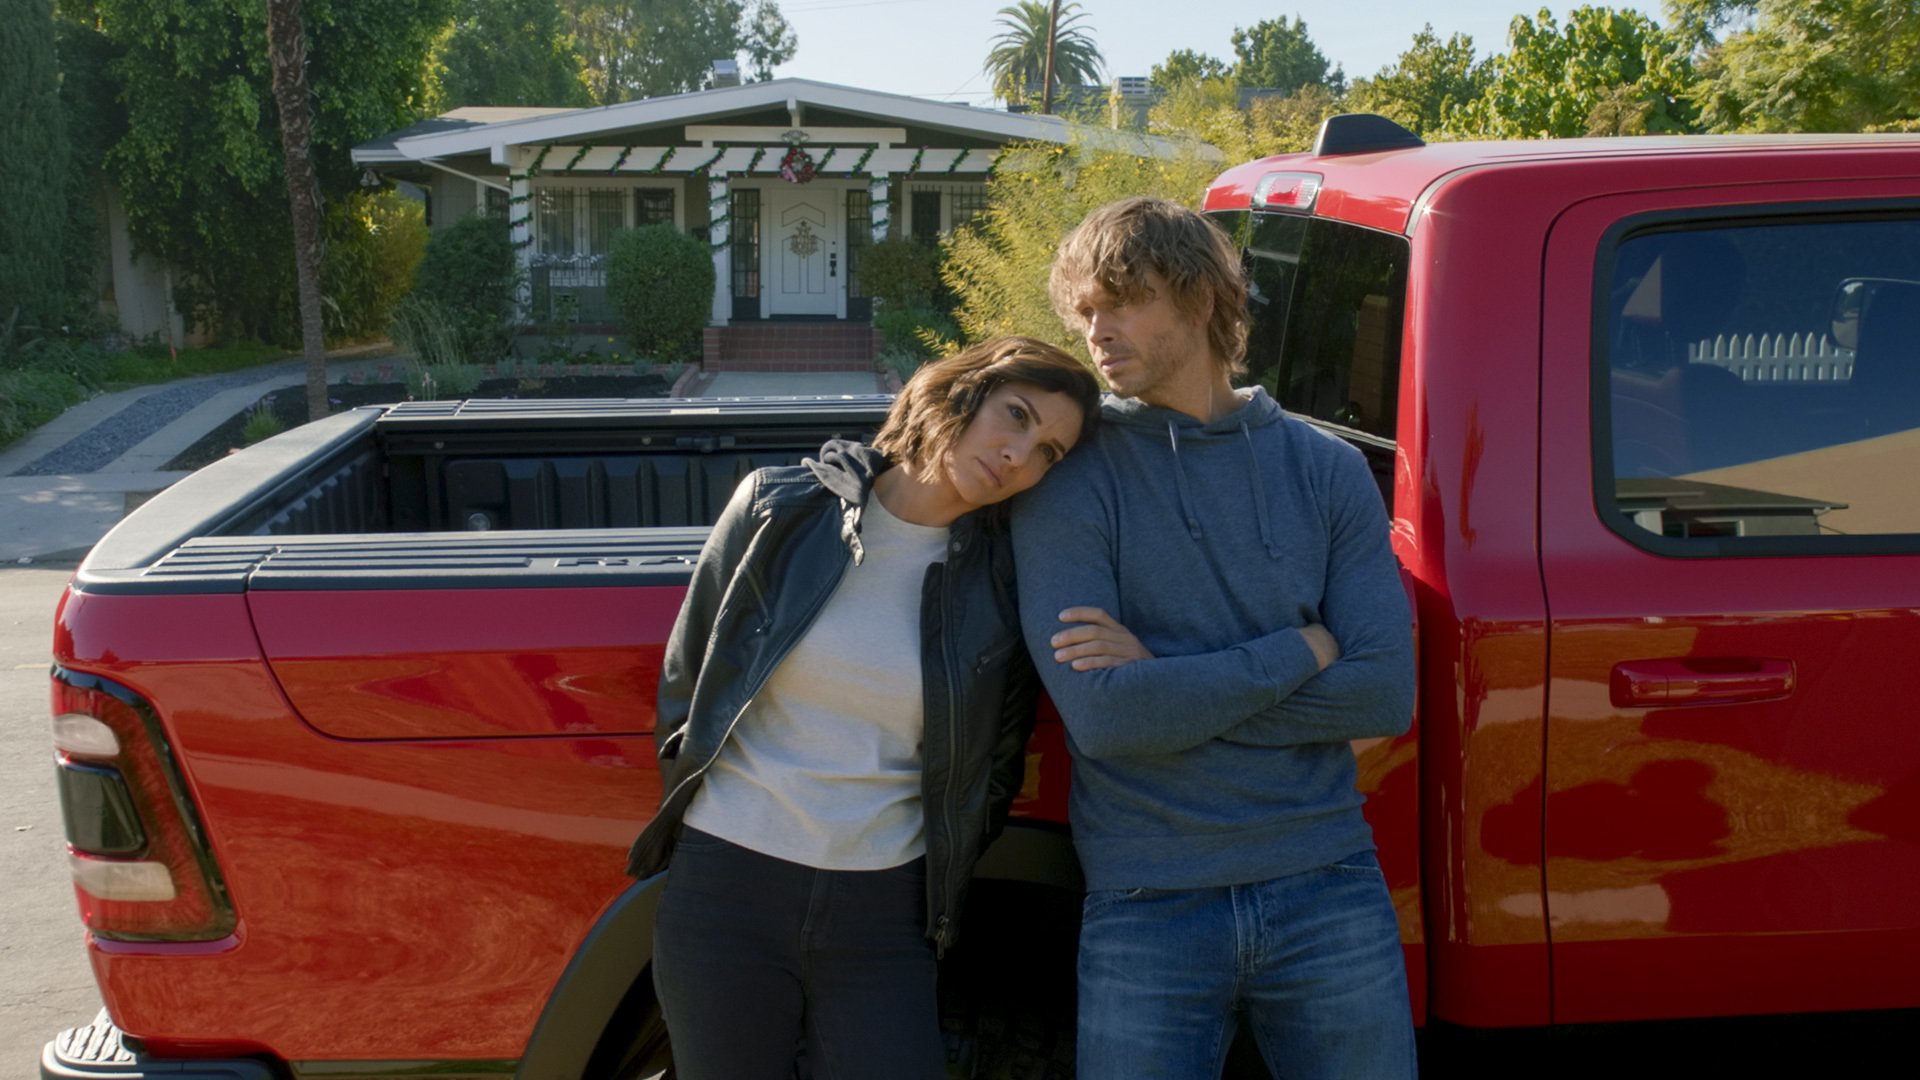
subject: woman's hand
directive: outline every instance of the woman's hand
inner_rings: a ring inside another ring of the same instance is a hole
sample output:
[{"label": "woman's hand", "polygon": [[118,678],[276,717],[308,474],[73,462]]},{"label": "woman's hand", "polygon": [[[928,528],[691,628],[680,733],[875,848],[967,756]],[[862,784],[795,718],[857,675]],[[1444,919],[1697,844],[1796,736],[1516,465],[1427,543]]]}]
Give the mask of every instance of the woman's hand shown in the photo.
[{"label": "woman's hand", "polygon": [[1074,671],[1084,671],[1122,666],[1135,661],[1153,659],[1153,654],[1130,632],[1102,609],[1095,607],[1072,607],[1060,612],[1060,622],[1074,624],[1054,635],[1050,640],[1056,662],[1069,663]]}]

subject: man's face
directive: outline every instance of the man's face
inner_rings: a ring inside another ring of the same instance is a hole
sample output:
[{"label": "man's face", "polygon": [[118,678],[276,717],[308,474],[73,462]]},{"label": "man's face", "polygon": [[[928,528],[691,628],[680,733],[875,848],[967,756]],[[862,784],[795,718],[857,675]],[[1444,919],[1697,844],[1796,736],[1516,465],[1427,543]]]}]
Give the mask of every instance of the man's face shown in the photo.
[{"label": "man's face", "polygon": [[1132,302],[1122,302],[1094,284],[1077,295],[1074,310],[1083,323],[1084,334],[1093,359],[1114,393],[1157,405],[1168,405],[1174,390],[1207,376],[1210,361],[1205,322],[1178,309],[1162,276],[1150,271],[1144,276],[1149,295]]}]

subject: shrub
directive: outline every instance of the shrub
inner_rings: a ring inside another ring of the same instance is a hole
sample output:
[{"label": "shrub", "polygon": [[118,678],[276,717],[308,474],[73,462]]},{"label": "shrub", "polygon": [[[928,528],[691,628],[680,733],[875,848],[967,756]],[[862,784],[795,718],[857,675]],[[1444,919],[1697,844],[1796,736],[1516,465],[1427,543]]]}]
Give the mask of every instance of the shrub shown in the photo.
[{"label": "shrub", "polygon": [[356,338],[377,334],[387,328],[396,309],[412,288],[429,239],[422,204],[389,190],[370,195],[356,193],[329,207],[328,238],[321,278],[328,298],[332,301],[330,333]]},{"label": "shrub", "polygon": [[69,374],[55,369],[29,367],[0,371],[0,445],[7,444],[58,415],[68,407],[86,398],[89,391]]},{"label": "shrub", "polygon": [[262,399],[249,413],[242,430],[242,434],[246,445],[252,445],[279,434],[285,430],[285,425],[278,416],[270,399]]},{"label": "shrub", "polygon": [[941,255],[935,245],[894,237],[861,250],[858,274],[861,286],[865,294],[880,301],[882,309],[925,309],[939,306],[936,302],[943,290],[940,273]]},{"label": "shrub", "polygon": [[412,364],[407,371],[407,385],[411,400],[453,400],[468,398],[482,380],[482,369],[474,364]]},{"label": "shrub", "polygon": [[419,365],[432,366],[464,363],[465,357],[458,327],[446,306],[431,298],[415,296],[401,303],[393,313],[390,334],[397,347],[413,355]]},{"label": "shrub", "polygon": [[706,244],[666,224],[616,232],[607,264],[608,300],[636,351],[663,360],[697,357],[701,330],[708,323],[716,280],[712,259]]},{"label": "shrub", "polygon": [[521,277],[506,221],[474,215],[441,229],[429,239],[417,271],[410,299],[430,299],[441,306],[457,341],[461,359],[467,362],[493,362],[505,355],[510,344],[512,300]]},{"label": "shrub", "polygon": [[890,306],[874,313],[873,326],[880,331],[886,351],[904,353],[923,358],[939,355],[954,350],[961,337],[960,327],[950,315],[928,308],[897,308]]}]

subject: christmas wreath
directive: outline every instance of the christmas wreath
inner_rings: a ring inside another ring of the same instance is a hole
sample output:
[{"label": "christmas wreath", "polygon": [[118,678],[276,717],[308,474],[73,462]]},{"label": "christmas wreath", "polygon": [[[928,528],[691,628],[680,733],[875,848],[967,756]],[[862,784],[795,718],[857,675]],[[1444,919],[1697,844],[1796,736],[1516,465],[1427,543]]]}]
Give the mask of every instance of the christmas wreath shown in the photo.
[{"label": "christmas wreath", "polygon": [[804,148],[796,146],[789,149],[781,159],[779,172],[785,182],[796,184],[806,184],[814,178],[816,167],[814,161]]}]

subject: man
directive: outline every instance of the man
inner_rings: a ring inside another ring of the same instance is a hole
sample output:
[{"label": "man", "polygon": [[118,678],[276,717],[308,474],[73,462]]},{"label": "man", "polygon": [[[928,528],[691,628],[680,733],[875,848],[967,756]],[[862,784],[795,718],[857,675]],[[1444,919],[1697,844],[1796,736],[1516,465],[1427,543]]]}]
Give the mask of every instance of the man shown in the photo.
[{"label": "man", "polygon": [[1284,1077],[1410,1077],[1415,1071],[1411,1017],[1396,919],[1361,808],[1350,739],[1403,734],[1411,721],[1413,682],[1410,619],[1378,490],[1359,451],[1287,415],[1262,389],[1233,390],[1230,377],[1244,371],[1246,284],[1231,241],[1202,216],[1165,200],[1130,198],[1095,211],[1063,242],[1050,276],[1055,309],[1083,335],[1112,392],[1096,437],[1013,511],[1023,634],[1064,721],[1076,768],[1069,808],[1087,884],[1079,965],[1079,1078],[1216,1078],[1243,1015],[1271,1070]]}]

